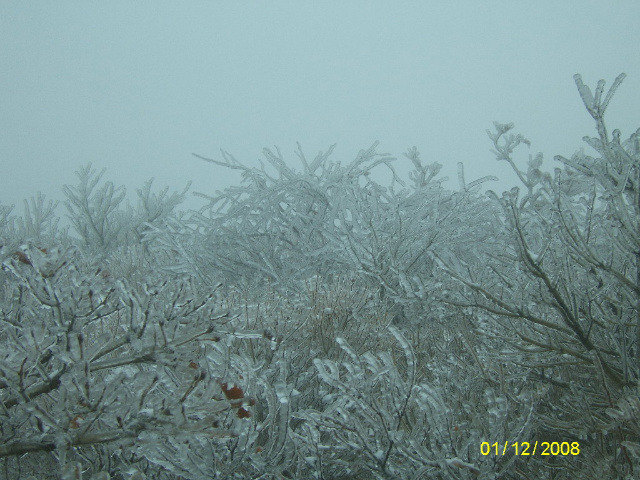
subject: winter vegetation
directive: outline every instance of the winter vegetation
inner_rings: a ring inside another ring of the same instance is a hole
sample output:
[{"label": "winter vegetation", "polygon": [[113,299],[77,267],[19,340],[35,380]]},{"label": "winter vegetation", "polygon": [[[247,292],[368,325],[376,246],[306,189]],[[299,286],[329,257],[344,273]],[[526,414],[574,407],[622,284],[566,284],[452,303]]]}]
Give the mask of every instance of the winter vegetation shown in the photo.
[{"label": "winter vegetation", "polygon": [[[618,76],[608,91],[601,79],[594,92],[575,75],[578,92],[596,125],[596,136],[584,138],[590,153],[580,150],[569,159],[558,156],[551,172],[545,169],[541,153],[524,162],[517,156],[530,143],[509,124],[496,124],[488,134],[497,160],[513,169],[522,183],[503,194],[483,193],[490,176],[467,183],[461,164],[457,191],[444,188],[439,163],[424,163],[415,147],[401,160],[376,152],[376,143],[345,165],[332,159],[332,148],[310,159],[298,148],[296,162],[278,152],[265,148],[262,168],[249,167],[224,151],[219,159],[202,158],[216,167],[241,171],[243,183],[205,196],[201,211],[178,210],[188,191],[155,190],[151,181],[137,191],[137,204],[90,166],[78,170],[76,183],[64,187],[69,227],[60,227],[57,205],[39,195],[26,202],[22,214],[0,204],[0,477],[10,479],[151,479],[174,480],[245,479],[633,479],[640,473],[640,128],[625,138],[618,128],[609,133],[603,114],[625,75]],[[399,178],[393,165],[409,161],[413,169],[408,178]],[[369,174],[378,169],[389,171],[389,185],[378,184]],[[542,454],[542,441],[567,446],[561,451],[554,447]]]}]

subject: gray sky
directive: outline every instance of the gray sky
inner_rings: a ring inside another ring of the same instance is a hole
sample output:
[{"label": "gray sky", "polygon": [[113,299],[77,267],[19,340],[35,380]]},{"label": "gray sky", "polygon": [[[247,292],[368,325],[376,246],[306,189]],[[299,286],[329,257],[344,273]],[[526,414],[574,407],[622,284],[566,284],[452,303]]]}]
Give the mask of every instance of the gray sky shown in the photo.
[{"label": "gray sky", "polygon": [[126,186],[131,198],[144,181],[155,176],[157,186],[180,188],[189,180],[195,181],[192,190],[210,193],[238,180],[237,176],[192,157],[191,152],[220,159],[220,148],[255,166],[263,148],[278,145],[291,165],[298,161],[293,153],[298,140],[309,158],[337,142],[333,160],[347,161],[379,139],[379,151],[393,154],[405,165],[404,152],[415,144],[426,161],[444,163],[444,173],[455,181],[456,162],[464,162],[468,181],[490,173],[505,180],[496,190],[516,183],[493,158],[486,132],[494,121],[511,122],[533,142],[531,153],[544,152],[546,168],[553,168],[553,154],[571,155],[581,144],[583,135],[595,135],[594,123],[583,108],[572,77],[577,72],[592,89],[601,77],[610,85],[621,71],[629,74],[608,110],[608,128],[620,128],[625,138],[640,125],[640,50],[640,1],[476,1],[423,2],[339,1],[199,2],[17,2],[2,2],[0,15],[0,202],[22,208],[21,200],[41,191],[51,198],[62,199],[62,184],[75,183],[74,171],[88,162],[107,170],[106,178]]}]

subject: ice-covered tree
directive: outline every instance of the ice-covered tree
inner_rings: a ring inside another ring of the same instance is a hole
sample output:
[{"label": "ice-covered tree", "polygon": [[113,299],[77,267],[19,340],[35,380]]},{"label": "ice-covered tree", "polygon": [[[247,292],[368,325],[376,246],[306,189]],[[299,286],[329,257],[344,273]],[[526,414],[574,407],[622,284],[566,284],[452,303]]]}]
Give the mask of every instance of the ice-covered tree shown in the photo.
[{"label": "ice-covered tree", "polygon": [[[530,158],[526,170],[521,170],[512,156],[517,146],[529,143],[524,137],[510,133],[514,125],[495,124],[495,132],[489,132],[498,160],[508,162],[525,186],[524,191],[516,187],[500,196],[490,193],[502,207],[504,231],[511,237],[504,250],[491,253],[486,264],[469,269],[451,260],[440,262],[445,271],[466,286],[466,294],[449,300],[449,304],[474,308],[482,315],[489,314],[496,322],[488,333],[499,336],[505,343],[504,352],[548,393],[548,407],[540,412],[541,428],[549,434],[586,441],[598,436],[605,440],[592,444],[598,457],[611,461],[598,464],[617,469],[622,473],[638,470],[639,416],[629,413],[629,399],[635,397],[640,376],[640,314],[638,301],[640,288],[640,130],[623,141],[619,129],[609,136],[604,119],[605,110],[624,77],[619,75],[605,96],[604,80],[599,81],[594,95],[577,74],[575,81],[585,107],[596,122],[598,136],[583,139],[598,155],[593,157],[581,150],[570,159],[557,156],[562,165],[551,174],[541,171],[542,154]],[[626,406],[626,421],[616,423],[613,419],[620,410],[619,402]],[[597,465],[591,464],[592,474],[597,478]]]},{"label": "ice-covered tree", "polygon": [[[524,172],[512,157],[517,145],[529,142],[500,123],[490,135],[498,158],[514,168],[525,188],[486,197],[479,190],[487,177],[468,183],[460,166],[458,191],[444,189],[438,162],[424,163],[415,147],[405,155],[413,168],[407,181],[396,176],[393,158],[370,147],[345,164],[330,159],[332,148],[309,161],[298,148],[299,168],[289,165],[279,150],[264,150],[268,167],[251,168],[226,153],[212,164],[241,171],[243,183],[206,196],[208,204],[197,212],[176,211],[186,192],[153,191],[151,181],[138,191],[137,205],[129,205],[123,192],[88,166],[78,172],[78,183],[65,189],[71,229],[58,230],[54,204],[36,196],[20,216],[0,205],[0,474],[10,478],[118,479],[307,478],[541,478],[547,458],[482,454],[482,442],[579,441],[586,451],[578,458],[549,460],[566,475],[605,478],[604,467],[629,476],[638,469],[638,295],[639,131],[623,142],[616,130],[610,139],[602,117],[620,78],[605,97],[602,83],[594,95],[576,78],[581,96],[597,124],[598,138],[587,140],[600,157],[578,153],[552,175],[542,171],[542,156],[531,157]],[[388,186],[371,179],[376,167],[391,171]]]},{"label": "ice-covered tree", "polygon": [[[4,462],[4,473],[17,479],[21,471],[62,472],[70,478],[80,478],[80,472],[141,470],[155,477],[158,467],[145,460],[145,442],[163,442],[181,431],[212,438],[233,438],[232,424],[251,414],[243,408],[242,386],[230,369],[232,365],[210,348],[223,337],[214,331],[230,319],[228,311],[220,311],[217,289],[184,275],[169,276],[163,268],[172,256],[162,255],[166,247],[145,236],[144,229],[163,228],[165,222],[176,221],[173,210],[181,197],[150,193],[150,184],[140,192],[139,214],[119,217],[113,195],[117,189],[100,184],[87,168],[78,189],[68,191],[73,202],[71,218],[80,239],[44,235],[42,225],[47,224],[52,209],[39,200],[27,206],[26,215],[16,219],[3,215],[2,280],[0,295],[0,402],[1,406],[0,458],[11,459]],[[219,358],[224,367],[215,370],[204,358]],[[143,226],[139,236],[120,234],[133,227]]]}]

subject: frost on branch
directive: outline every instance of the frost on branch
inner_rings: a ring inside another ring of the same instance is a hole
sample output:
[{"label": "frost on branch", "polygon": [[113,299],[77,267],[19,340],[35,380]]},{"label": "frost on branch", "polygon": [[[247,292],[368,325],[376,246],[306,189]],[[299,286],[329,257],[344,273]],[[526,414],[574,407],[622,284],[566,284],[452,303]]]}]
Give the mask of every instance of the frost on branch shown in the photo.
[{"label": "frost on branch", "polygon": [[[359,354],[341,338],[336,340],[348,356],[343,362],[317,359],[314,363],[321,380],[332,389],[331,401],[323,411],[308,410],[302,414],[315,432],[307,437],[307,447],[318,456],[316,464],[327,465],[323,475],[330,477],[348,465],[348,472],[357,476],[366,473],[377,478],[411,478],[418,475],[437,476],[441,478],[457,478],[462,468],[470,479],[508,467],[515,459],[504,459],[498,467],[471,446],[485,435],[507,434],[514,438],[525,438],[530,430],[532,405],[525,401],[507,398],[489,390],[485,399],[477,398],[489,414],[481,418],[473,415],[473,410],[463,408],[459,410],[450,408],[465,388],[464,384],[453,384],[447,394],[432,383],[419,380],[416,355],[406,337],[394,327],[390,327],[389,333],[399,345],[399,350]],[[512,416],[517,410],[521,416]],[[463,434],[460,425],[465,425]]]},{"label": "frost on branch", "polygon": [[[569,158],[559,155],[554,158],[559,163],[552,174],[542,171],[542,156],[530,157],[527,170],[520,169],[515,159],[515,148],[525,140],[519,135],[508,134],[513,125],[495,124],[495,132],[489,133],[497,159],[509,163],[526,188],[522,195],[519,188],[492,197],[501,207],[503,247],[489,254],[485,263],[472,266],[450,259],[441,261],[442,268],[465,287],[467,293],[447,302],[491,319],[492,327],[482,326],[503,341],[503,358],[524,367],[553,401],[546,403],[558,413],[541,415],[540,428],[550,433],[562,432],[580,439],[596,436],[602,441],[598,464],[614,469],[623,477],[639,468],[634,445],[626,443],[626,435],[638,436],[638,428],[632,421],[620,427],[626,433],[615,436],[604,410],[612,414],[614,405],[628,398],[628,392],[636,389],[640,372],[640,322],[638,296],[640,292],[640,130],[634,130],[626,140],[618,128],[609,135],[604,118],[605,111],[625,76],[618,76],[606,94],[604,79],[598,82],[595,91],[586,86],[578,74],[574,78],[582,101],[596,124],[597,137],[584,137],[589,153],[583,148]],[[618,462],[618,452],[628,448],[630,453]]]},{"label": "frost on branch", "polygon": [[77,186],[65,186],[64,192],[68,199],[66,203],[70,215],[70,219],[74,228],[84,241],[86,246],[90,246],[101,249],[108,249],[114,246],[118,241],[118,237],[126,226],[120,221],[118,207],[126,195],[123,187],[116,188],[111,182],[107,182],[98,187],[105,170],[97,174],[90,164],[77,171],[78,181]]},{"label": "frost on branch", "polygon": [[[117,224],[121,217],[110,216],[118,202],[112,194],[119,189],[101,188],[87,169],[84,187],[69,192],[82,212],[72,208],[81,241],[68,237],[51,238],[37,225],[48,225],[48,208],[38,199],[18,222],[4,216],[0,302],[0,387],[1,414],[0,457],[8,462],[2,467],[12,469],[10,459],[28,455],[32,468],[59,471],[61,475],[74,475],[76,462],[92,451],[94,467],[127,470],[131,464],[140,462],[145,439],[154,438],[157,446],[186,433],[222,440],[237,436],[237,423],[250,417],[251,406],[237,406],[222,395],[217,372],[200,358],[219,355],[214,347],[222,338],[214,331],[230,317],[217,311],[218,292],[188,279],[163,275],[162,263],[172,259],[162,255],[147,255],[163,250],[152,237],[143,245],[134,242],[135,235],[119,236],[130,223]],[[172,217],[178,198],[161,193],[149,207],[145,224],[159,228]],[[135,259],[135,272],[125,268],[126,254]],[[157,468],[148,463],[144,470],[156,479]],[[51,450],[56,455],[39,464],[37,459]],[[149,188],[140,197],[149,199]],[[219,363],[228,366],[228,361],[219,358]],[[95,188],[101,194],[92,197]],[[83,470],[89,468],[82,459]]]},{"label": "frost on branch", "polygon": [[[80,171],[77,185],[66,189],[72,230],[57,230],[55,205],[35,196],[21,217],[0,205],[0,471],[10,478],[50,472],[54,478],[137,478],[208,480],[212,478],[547,478],[548,458],[481,454],[481,442],[579,441],[589,453],[578,458],[553,458],[553,472],[560,478],[604,478],[614,470],[619,478],[630,478],[638,469],[637,381],[640,370],[638,335],[639,130],[626,138],[616,129],[608,139],[602,115],[611,98],[599,83],[595,95],[579,82],[580,94],[595,118],[598,137],[585,139],[591,155],[579,151],[551,174],[543,170],[543,154],[530,155],[521,167],[517,148],[529,142],[508,124],[496,124],[490,135],[497,159],[512,165],[522,184],[500,195],[482,196],[479,188],[488,177],[469,182],[461,167],[457,191],[445,190],[438,163],[424,164],[415,147],[404,155],[412,168],[408,183],[396,176],[392,157],[376,153],[376,143],[345,165],[330,158],[333,148],[309,160],[298,148],[299,169],[292,167],[278,149],[264,150],[265,165],[249,168],[225,152],[214,164],[242,172],[244,183],[211,195],[201,211],[176,212],[186,192],[154,191],[150,181],[138,191],[137,206],[126,205],[123,190],[103,181],[89,166]],[[391,172],[388,186],[373,181],[371,173],[380,166]]]},{"label": "frost on branch", "polygon": [[297,288],[301,280],[339,270],[351,262],[343,247],[343,243],[356,226],[357,203],[362,201],[364,196],[384,196],[383,189],[368,177],[377,166],[387,166],[396,178],[392,165],[393,158],[375,152],[376,143],[371,148],[361,151],[355,160],[346,166],[328,161],[333,147],[309,163],[299,147],[297,154],[304,167],[302,171],[297,171],[287,165],[280,151],[264,150],[265,159],[276,174],[268,173],[264,166],[260,169],[247,167],[223,151],[223,161],[204,159],[212,163],[243,172],[244,186],[229,188],[210,199],[210,205],[194,218],[197,226],[206,235],[207,263],[225,277],[228,283],[237,283],[242,279],[253,282],[262,279],[279,288]]}]

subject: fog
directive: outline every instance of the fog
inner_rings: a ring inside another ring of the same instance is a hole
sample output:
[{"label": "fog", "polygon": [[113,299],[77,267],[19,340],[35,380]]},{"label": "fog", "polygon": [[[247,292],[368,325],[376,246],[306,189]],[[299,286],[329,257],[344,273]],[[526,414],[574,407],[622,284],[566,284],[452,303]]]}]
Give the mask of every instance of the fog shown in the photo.
[{"label": "fog", "polygon": [[107,171],[106,178],[126,187],[130,195],[148,179],[155,176],[155,185],[181,189],[193,179],[192,191],[210,193],[240,180],[235,174],[196,159],[192,153],[218,159],[222,148],[249,165],[257,165],[263,148],[278,146],[291,165],[298,161],[294,153],[298,141],[309,157],[337,143],[332,159],[345,163],[378,139],[380,152],[396,155],[400,172],[408,162],[401,154],[416,145],[425,161],[443,163],[443,173],[455,180],[456,162],[464,162],[467,180],[490,174],[500,177],[500,183],[486,186],[500,190],[515,183],[514,176],[492,157],[486,131],[494,121],[511,122],[532,142],[531,153],[544,152],[546,169],[554,167],[553,155],[571,155],[582,143],[581,137],[596,133],[578,95],[572,76],[578,72],[592,89],[601,77],[610,85],[621,71],[629,74],[608,110],[608,128],[620,128],[625,138],[638,127],[640,68],[639,2],[579,1],[329,2],[187,2],[4,2],[0,10],[0,203],[16,204],[40,191],[55,199],[62,199],[62,185],[75,182],[74,171],[88,162]]}]

